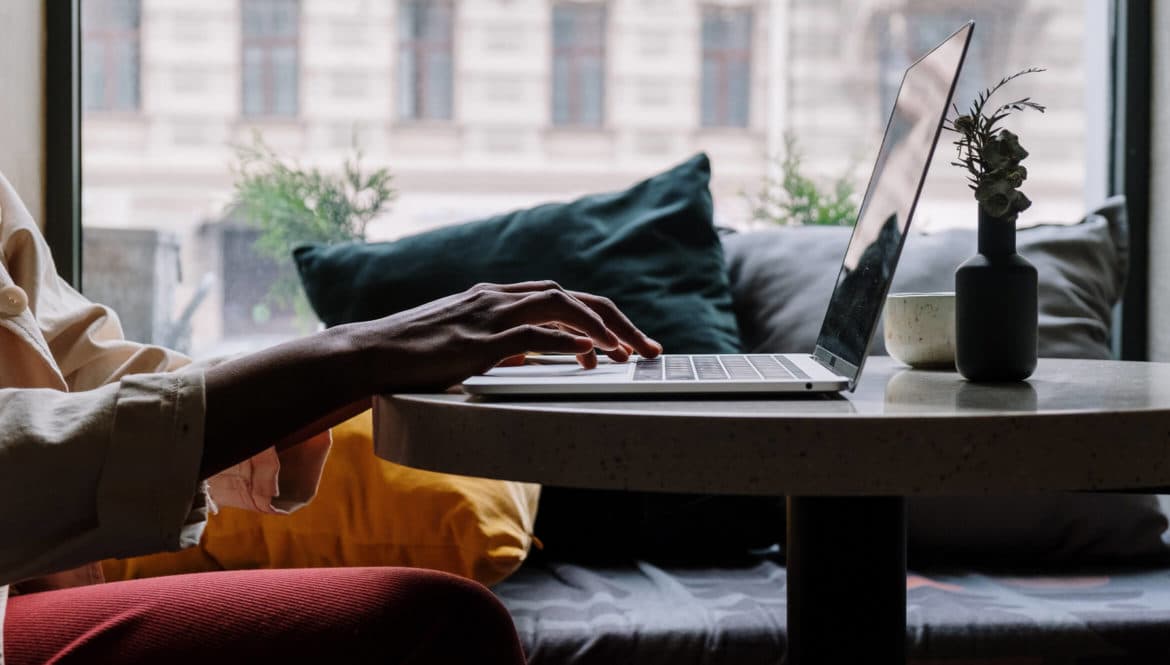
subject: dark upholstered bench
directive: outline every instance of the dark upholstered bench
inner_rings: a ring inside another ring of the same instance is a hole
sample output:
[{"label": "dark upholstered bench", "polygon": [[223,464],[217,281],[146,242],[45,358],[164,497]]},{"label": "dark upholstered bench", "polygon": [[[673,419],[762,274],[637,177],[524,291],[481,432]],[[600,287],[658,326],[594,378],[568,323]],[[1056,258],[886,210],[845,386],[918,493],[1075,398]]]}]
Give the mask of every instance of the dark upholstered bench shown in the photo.
[{"label": "dark upholstered bench", "polygon": [[[512,614],[532,665],[659,665],[776,665],[784,651],[786,618],[785,571],[781,564],[764,558],[725,567],[695,568],[660,567],[646,562],[600,568],[563,563],[530,564],[495,589]],[[907,639],[912,660],[944,663],[1034,665],[1151,665],[1170,662],[1170,570],[1166,569],[1118,569],[1052,576],[1034,573],[924,572],[908,576]]]}]

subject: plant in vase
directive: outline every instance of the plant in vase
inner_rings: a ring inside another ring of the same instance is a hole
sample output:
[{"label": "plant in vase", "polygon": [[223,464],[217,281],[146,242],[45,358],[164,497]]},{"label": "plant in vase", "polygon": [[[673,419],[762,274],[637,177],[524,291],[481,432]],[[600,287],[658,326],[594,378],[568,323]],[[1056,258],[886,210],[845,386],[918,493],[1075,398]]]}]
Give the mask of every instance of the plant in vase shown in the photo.
[{"label": "plant in vase", "polygon": [[1029,198],[1019,189],[1029,175],[1022,162],[1028,155],[1016,135],[999,124],[1013,112],[1026,110],[1045,111],[1045,107],[1026,97],[996,106],[988,105],[992,96],[1005,85],[1022,76],[1045,70],[1033,67],[1008,76],[978,95],[965,114],[955,108],[955,116],[944,124],[944,128],[960,136],[954,142],[959,157],[952,164],[965,170],[978,207],[978,253],[959,267],[955,274],[956,308],[956,368],[966,379],[978,381],[1010,381],[1026,379],[1036,368],[1038,315],[1037,271],[1034,266],[1016,252],[1015,232],[1018,215],[1032,206]]}]

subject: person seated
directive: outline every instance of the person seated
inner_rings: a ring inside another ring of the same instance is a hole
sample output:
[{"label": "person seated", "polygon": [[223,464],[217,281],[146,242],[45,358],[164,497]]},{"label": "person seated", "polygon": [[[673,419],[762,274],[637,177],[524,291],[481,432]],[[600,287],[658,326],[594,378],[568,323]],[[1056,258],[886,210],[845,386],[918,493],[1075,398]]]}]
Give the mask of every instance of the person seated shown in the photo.
[{"label": "person seated", "polygon": [[236,662],[521,663],[525,660],[510,617],[491,592],[477,583],[440,572],[392,567],[376,568],[229,571],[106,583],[94,561],[184,548],[198,543],[209,511],[218,503],[268,512],[292,511],[314,494],[329,447],[328,428],[370,407],[373,394],[441,389],[529,352],[573,353],[585,367],[596,367],[595,347],[621,363],[635,353],[652,358],[662,351],[605,298],[564,290],[554,283],[486,284],[392,316],[337,327],[231,360],[199,364],[171,350],[126,341],[113,311],[87,300],[59,278],[42,234],[8,182],[0,174],[0,628],[0,665],[44,663],[223,663]]}]

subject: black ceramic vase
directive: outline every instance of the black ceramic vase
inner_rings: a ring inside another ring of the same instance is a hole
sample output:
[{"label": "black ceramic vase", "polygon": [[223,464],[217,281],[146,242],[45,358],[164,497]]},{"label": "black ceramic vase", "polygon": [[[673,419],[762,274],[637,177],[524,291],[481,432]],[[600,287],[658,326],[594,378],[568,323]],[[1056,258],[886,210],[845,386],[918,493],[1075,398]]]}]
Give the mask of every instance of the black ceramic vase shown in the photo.
[{"label": "black ceramic vase", "polygon": [[971,381],[1013,381],[1027,379],[1036,368],[1038,348],[1038,281],[1036,268],[1016,252],[1015,220],[988,216],[980,205],[978,225],[978,254],[961,265],[955,273],[956,309],[956,366],[960,374]]}]

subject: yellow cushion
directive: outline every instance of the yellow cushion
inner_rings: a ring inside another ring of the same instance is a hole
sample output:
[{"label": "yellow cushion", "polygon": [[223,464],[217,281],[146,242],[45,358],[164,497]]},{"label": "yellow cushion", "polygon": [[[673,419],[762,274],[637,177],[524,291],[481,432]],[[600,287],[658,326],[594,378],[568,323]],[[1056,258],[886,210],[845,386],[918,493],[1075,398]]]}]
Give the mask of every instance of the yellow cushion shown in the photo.
[{"label": "yellow cushion", "polygon": [[107,579],[124,579],[222,569],[392,565],[429,568],[450,572],[490,585],[503,580],[525,560],[530,546],[540,489],[540,485],[456,476],[412,469],[384,461],[373,455],[371,412],[366,412],[333,429],[334,445],[326,464],[317,497],[309,505],[290,515],[266,515],[227,507],[210,518],[200,546],[179,552],[103,562]]}]

